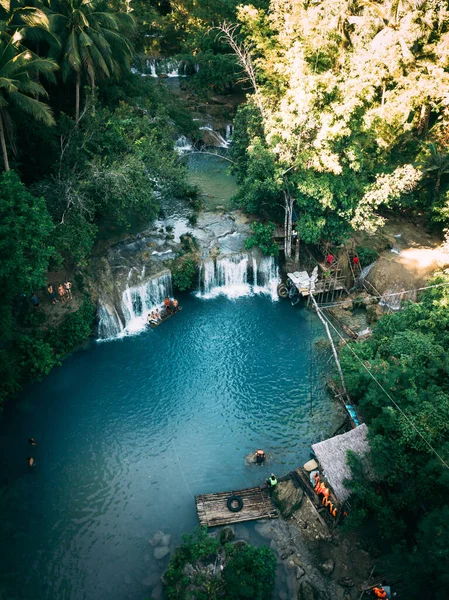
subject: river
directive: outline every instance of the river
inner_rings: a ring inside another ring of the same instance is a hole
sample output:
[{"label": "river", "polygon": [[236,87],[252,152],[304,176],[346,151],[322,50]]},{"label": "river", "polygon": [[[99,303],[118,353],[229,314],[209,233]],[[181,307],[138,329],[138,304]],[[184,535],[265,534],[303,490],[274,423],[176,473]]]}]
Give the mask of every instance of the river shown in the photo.
[{"label": "river", "polygon": [[[170,551],[179,543],[182,533],[191,532],[197,524],[193,495],[259,485],[272,470],[282,475],[309,459],[310,444],[329,435],[339,419],[323,388],[327,360],[310,341],[323,333],[311,312],[264,296],[247,296],[234,301],[222,296],[207,300],[186,294],[181,299],[184,310],[156,329],[104,343],[92,342],[69,358],[40,383],[29,386],[16,401],[7,404],[0,423],[0,449],[2,456],[0,570],[2,599],[117,600],[156,597],[161,593],[159,578],[168,563],[168,556],[158,560],[149,541],[158,529],[168,533]],[[245,456],[260,446],[269,454],[268,464],[260,468],[246,463]],[[37,466],[29,469],[25,457],[34,455]],[[32,449],[26,440],[34,435],[39,445]]]}]

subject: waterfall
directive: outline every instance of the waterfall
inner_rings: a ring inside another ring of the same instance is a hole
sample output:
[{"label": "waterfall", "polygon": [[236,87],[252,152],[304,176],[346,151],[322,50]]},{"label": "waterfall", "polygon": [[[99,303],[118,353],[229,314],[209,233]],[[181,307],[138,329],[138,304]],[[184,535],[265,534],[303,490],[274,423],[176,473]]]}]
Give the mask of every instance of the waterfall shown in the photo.
[{"label": "waterfall", "polygon": [[192,145],[188,138],[186,136],[182,135],[176,140],[175,145],[175,149],[178,153],[182,154],[185,152],[192,150]]},{"label": "waterfall", "polygon": [[98,325],[98,335],[100,340],[109,340],[122,337],[125,333],[123,325],[119,316],[115,308],[100,302],[98,313],[99,322]]},{"label": "waterfall", "polygon": [[128,277],[128,281],[125,289],[122,295],[120,306],[125,322],[123,323],[119,316],[117,310],[108,308],[106,304],[100,302],[99,311],[99,338],[103,340],[114,339],[125,335],[139,332],[145,329],[148,312],[154,309],[162,306],[164,298],[172,295],[172,283],[171,272],[167,271],[157,277],[154,277],[142,284],[137,286],[130,286],[129,282],[133,269],[131,269]]},{"label": "waterfall", "polygon": [[[248,254],[235,254],[215,259],[203,260],[200,269],[200,277],[198,297],[206,299],[213,298],[219,295],[225,295],[229,298],[236,298],[260,293],[270,295],[273,300],[277,299],[276,289],[279,282],[279,274],[277,265],[273,257],[264,257],[260,259],[252,258],[251,267]],[[252,283],[249,282],[249,276],[252,270]]]},{"label": "waterfall", "polygon": [[230,143],[233,135],[234,133],[234,127],[232,124],[228,124],[227,126],[226,124],[226,142]]},{"label": "waterfall", "polygon": [[206,125],[199,128],[200,130],[208,132],[208,140],[206,140],[206,145],[213,145],[217,147],[224,148],[229,148],[229,142],[224,139],[220,133],[213,129],[210,125]]}]

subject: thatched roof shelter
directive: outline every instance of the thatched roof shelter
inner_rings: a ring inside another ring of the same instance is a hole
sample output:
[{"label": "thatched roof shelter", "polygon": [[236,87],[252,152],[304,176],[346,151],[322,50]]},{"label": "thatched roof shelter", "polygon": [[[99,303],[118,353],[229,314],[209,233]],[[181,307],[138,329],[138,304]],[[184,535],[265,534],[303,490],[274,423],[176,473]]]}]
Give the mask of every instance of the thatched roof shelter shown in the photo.
[{"label": "thatched roof shelter", "polygon": [[338,501],[343,502],[349,497],[350,491],[344,486],[343,481],[351,478],[351,472],[347,462],[347,450],[351,450],[361,456],[365,455],[369,447],[367,437],[367,427],[365,423],[348,432],[312,445],[313,452],[314,451],[321,468],[325,473],[326,479],[331,486]]}]

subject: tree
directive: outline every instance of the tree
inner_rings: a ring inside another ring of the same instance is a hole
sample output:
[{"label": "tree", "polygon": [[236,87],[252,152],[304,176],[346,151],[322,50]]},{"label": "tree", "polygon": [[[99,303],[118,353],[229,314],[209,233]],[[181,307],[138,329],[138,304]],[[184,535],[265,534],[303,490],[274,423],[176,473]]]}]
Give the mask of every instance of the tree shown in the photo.
[{"label": "tree", "polygon": [[49,260],[54,251],[49,242],[49,236],[53,229],[53,224],[42,197],[36,197],[30,194],[14,171],[10,171],[1,175],[0,182],[0,284],[3,291],[3,299],[11,300],[14,295],[20,292],[30,293],[36,288],[44,284]]},{"label": "tree", "polygon": [[64,82],[74,73],[76,78],[75,109],[75,120],[79,121],[80,111],[80,91],[82,79],[82,74],[85,70],[92,89],[94,89],[96,80],[102,77],[109,78],[119,75],[123,68],[129,69],[133,51],[130,43],[124,34],[133,27],[134,19],[129,13],[113,12],[105,10],[106,4],[101,0],[46,0],[50,12],[49,16],[52,30],[60,39],[61,49],[53,52],[54,56],[60,63]]},{"label": "tree", "polygon": [[429,150],[430,154],[427,161],[423,165],[423,172],[434,176],[435,180],[435,196],[439,194],[442,176],[449,174],[449,152],[441,152],[435,143],[429,143]]},{"label": "tree", "polygon": [[11,36],[4,29],[0,38],[0,137],[5,171],[10,170],[6,141],[7,133],[11,139],[13,132],[13,120],[11,116],[11,109],[26,113],[49,126],[54,124],[53,114],[49,106],[36,98],[40,97],[48,97],[46,90],[35,78],[41,74],[51,79],[53,73],[57,68],[56,63],[52,60],[40,58],[29,50],[25,49],[21,46],[21,35],[18,31]]}]

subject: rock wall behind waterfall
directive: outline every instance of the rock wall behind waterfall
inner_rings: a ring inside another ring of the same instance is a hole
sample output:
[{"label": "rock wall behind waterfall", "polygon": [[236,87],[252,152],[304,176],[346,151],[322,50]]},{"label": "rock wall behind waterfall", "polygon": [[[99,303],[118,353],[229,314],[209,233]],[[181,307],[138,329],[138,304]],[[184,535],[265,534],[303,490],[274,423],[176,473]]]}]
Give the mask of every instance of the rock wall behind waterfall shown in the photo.
[{"label": "rock wall behind waterfall", "polygon": [[105,256],[91,259],[91,281],[92,295],[98,299],[98,339],[111,340],[142,331],[146,328],[146,316],[153,308],[161,306],[165,296],[173,295],[171,274],[170,270],[179,253],[186,252],[180,237],[186,232],[195,239],[193,258],[198,263],[199,279],[196,292],[199,297],[206,299],[222,295],[233,298],[259,293],[277,298],[276,289],[279,278],[277,262],[273,257],[264,257],[258,250],[244,251],[244,242],[250,231],[248,220],[242,213],[235,212],[231,214],[201,213],[195,226],[190,225],[183,213],[158,220],[150,229],[121,241],[107,249]]}]

